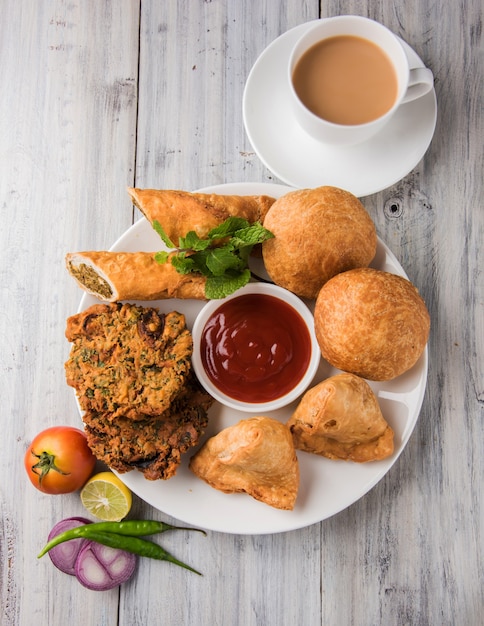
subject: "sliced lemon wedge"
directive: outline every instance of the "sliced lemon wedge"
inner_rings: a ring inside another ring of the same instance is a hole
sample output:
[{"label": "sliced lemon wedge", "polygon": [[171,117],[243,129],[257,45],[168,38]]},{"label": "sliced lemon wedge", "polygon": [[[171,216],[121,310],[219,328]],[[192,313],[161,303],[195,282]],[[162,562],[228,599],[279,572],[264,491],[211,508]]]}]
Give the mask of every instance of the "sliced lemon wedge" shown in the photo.
[{"label": "sliced lemon wedge", "polygon": [[132,505],[132,493],[117,476],[111,472],[107,471],[98,473],[91,477],[83,487],[80,494],[81,501],[85,509],[102,521],[121,521],[129,512]]}]

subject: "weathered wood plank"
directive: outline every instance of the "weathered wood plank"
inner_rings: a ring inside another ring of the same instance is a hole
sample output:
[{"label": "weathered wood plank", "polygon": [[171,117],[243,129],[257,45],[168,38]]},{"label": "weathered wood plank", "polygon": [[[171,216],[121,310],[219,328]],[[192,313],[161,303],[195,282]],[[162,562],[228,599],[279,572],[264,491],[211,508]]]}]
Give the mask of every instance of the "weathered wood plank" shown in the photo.
[{"label": "weathered wood plank", "polygon": [[242,117],[242,98],[245,81],[254,62],[266,46],[284,31],[300,23],[318,17],[318,3],[295,2],[284,4],[271,2],[229,3],[216,1],[199,3],[182,0],[177,3],[153,3],[143,5],[141,29],[140,69],[140,96],[136,178],[138,186],[192,189],[227,182],[273,180],[272,174],[265,169],[254,154],[245,134]]},{"label": "weathered wood plank", "polygon": [[35,558],[52,525],[64,516],[80,513],[78,494],[55,499],[36,492],[27,482],[20,463],[29,440],[44,427],[56,424],[80,425],[77,408],[64,381],[63,363],[68,349],[64,336],[65,318],[76,311],[81,294],[66,273],[63,258],[66,251],[109,246],[132,222],[132,210],[124,187],[133,182],[136,120],[138,33],[138,2],[88,2],[78,5],[60,0],[55,2],[3,2],[0,23],[0,73],[4,83],[1,91],[0,204],[3,217],[0,272],[1,304],[1,396],[6,409],[3,420],[1,498],[2,522],[1,623],[31,625],[35,620],[53,624],[71,624],[82,623],[115,624],[117,620],[118,591],[104,595],[101,604],[92,592],[84,592],[74,579],[55,570],[47,557],[38,563]]},{"label": "weathered wood plank", "polygon": [[[484,415],[482,402],[484,345],[482,257],[483,226],[482,211],[482,149],[483,125],[474,91],[483,81],[477,48],[482,12],[476,4],[457,2],[440,5],[423,2],[368,5],[369,11],[358,2],[327,3],[328,15],[342,10],[364,14],[379,20],[408,42],[434,71],[438,106],[438,124],[430,149],[414,171],[391,188],[364,200],[376,223],[379,234],[387,242],[425,298],[431,314],[430,363],[427,392],[419,422],[406,450],[388,476],[360,502],[323,525],[323,543],[330,553],[323,566],[323,588],[339,589],[352,580],[346,605],[337,594],[325,594],[322,617],[333,621],[337,610],[342,624],[478,624],[482,618],[482,598],[479,581],[469,574],[482,568],[482,522],[476,476],[482,475],[480,424]],[[340,557],[336,545],[345,545],[343,567],[333,567]],[[388,209],[396,202],[396,214]]]}]

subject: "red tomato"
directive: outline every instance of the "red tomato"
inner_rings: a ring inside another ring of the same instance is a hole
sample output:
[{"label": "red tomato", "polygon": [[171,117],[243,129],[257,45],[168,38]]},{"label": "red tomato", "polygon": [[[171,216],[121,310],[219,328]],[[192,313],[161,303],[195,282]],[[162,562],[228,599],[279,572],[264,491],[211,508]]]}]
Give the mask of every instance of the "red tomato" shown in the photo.
[{"label": "red tomato", "polygon": [[96,463],[96,459],[88,446],[86,437],[82,431],[76,428],[65,426],[48,428],[37,435],[27,450],[24,459],[24,465],[30,480],[35,487],[44,493],[55,494],[70,493],[81,488],[92,474]]}]

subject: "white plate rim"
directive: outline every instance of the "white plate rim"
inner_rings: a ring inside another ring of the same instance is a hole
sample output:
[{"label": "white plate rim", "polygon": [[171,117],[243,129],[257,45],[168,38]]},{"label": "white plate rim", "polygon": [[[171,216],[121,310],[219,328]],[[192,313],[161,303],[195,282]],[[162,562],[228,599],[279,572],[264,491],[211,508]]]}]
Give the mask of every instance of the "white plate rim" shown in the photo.
[{"label": "white plate rim", "polygon": [[[387,459],[373,463],[361,464],[326,459],[298,451],[301,473],[301,485],[306,492],[302,499],[299,495],[294,511],[279,511],[244,494],[227,495],[213,489],[192,474],[187,467],[190,451],[185,455],[176,476],[168,481],[148,481],[137,471],[117,475],[136,495],[159,511],[184,523],[217,532],[242,535],[263,535],[296,530],[327,519],[352,505],[367,493],[388,473],[403,451],[416,425],[425,393],[428,364],[428,351],[427,347],[418,362],[410,372],[388,383],[370,383],[378,397],[408,413],[405,423],[400,425],[394,454]],[[164,247],[145,218],[140,218],[109,249],[115,251],[157,250]],[[198,189],[204,193],[280,196],[295,189],[284,185],[265,183],[227,183]],[[408,277],[397,259],[379,238],[375,266]],[[212,420],[228,425],[222,422],[236,423],[240,419],[246,419],[247,415],[218,405],[211,409]],[[323,476],[329,485],[339,475],[343,482],[334,493],[337,500],[328,506],[316,481]],[[177,309],[183,311],[188,301],[166,300],[136,304],[156,306],[165,311]],[[100,304],[98,299],[88,294],[83,294],[78,310],[82,311],[93,304]],[[358,487],[353,490],[344,484],[345,476],[355,477],[355,472],[360,475]],[[406,378],[403,392],[394,389],[396,380]],[[273,416],[283,420],[287,419],[283,410],[274,412]],[[323,362],[326,376],[337,372]],[[194,303],[200,309],[204,303]],[[208,431],[201,443],[210,436]],[[314,466],[318,468],[315,476],[313,470]],[[311,469],[312,476],[305,475]],[[178,491],[177,483],[183,483]],[[231,411],[230,417],[224,414]],[[312,488],[317,492],[311,495]]]}]

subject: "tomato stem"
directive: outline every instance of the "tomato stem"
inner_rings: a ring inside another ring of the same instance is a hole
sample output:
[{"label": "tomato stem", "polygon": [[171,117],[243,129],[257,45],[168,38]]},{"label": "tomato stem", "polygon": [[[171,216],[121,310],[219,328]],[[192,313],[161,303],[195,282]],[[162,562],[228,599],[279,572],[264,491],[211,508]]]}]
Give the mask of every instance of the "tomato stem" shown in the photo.
[{"label": "tomato stem", "polygon": [[41,454],[35,454],[32,448],[31,454],[40,460],[37,463],[31,467],[33,473],[37,474],[39,477],[39,485],[41,484],[44,477],[52,470],[57,472],[62,475],[69,475],[69,473],[61,470],[55,463],[55,456],[45,451],[41,452]]}]

